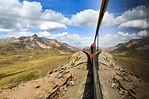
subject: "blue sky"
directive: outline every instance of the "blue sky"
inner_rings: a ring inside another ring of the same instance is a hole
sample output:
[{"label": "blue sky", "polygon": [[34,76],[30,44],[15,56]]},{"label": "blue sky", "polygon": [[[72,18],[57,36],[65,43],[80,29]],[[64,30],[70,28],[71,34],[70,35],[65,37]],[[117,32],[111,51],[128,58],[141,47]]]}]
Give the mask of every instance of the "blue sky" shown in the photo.
[{"label": "blue sky", "polygon": [[[38,36],[57,39],[58,41],[67,43],[74,46],[88,46],[92,43],[95,32],[97,21],[98,14],[101,2],[101,0],[0,0],[0,37],[3,38],[11,37],[30,36],[36,33]],[[118,43],[125,42],[131,39],[140,38],[148,35],[149,26],[147,13],[148,11],[148,7],[149,3],[145,0],[109,0],[108,7],[103,19],[102,25],[99,32],[100,34],[100,46],[104,48],[105,47],[113,46]]]}]

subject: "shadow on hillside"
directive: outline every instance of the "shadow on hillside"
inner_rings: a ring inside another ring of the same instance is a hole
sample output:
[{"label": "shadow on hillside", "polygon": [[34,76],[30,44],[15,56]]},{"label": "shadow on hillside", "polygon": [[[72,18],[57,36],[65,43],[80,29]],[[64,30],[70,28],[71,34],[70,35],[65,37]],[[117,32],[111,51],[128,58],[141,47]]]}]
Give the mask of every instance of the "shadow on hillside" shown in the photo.
[{"label": "shadow on hillside", "polygon": [[90,56],[87,52],[83,51],[86,55],[87,57],[87,68],[88,72],[86,80],[85,87],[82,99],[93,99],[94,98],[94,94],[93,81],[93,73],[91,61]]}]

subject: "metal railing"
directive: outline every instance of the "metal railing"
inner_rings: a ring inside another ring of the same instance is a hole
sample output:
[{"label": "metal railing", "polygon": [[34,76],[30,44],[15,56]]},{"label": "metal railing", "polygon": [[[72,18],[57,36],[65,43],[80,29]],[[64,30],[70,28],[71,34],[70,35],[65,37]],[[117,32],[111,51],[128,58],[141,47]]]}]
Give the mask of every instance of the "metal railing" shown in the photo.
[{"label": "metal railing", "polygon": [[[98,48],[98,44],[99,40],[98,42],[99,39],[96,38],[98,38],[99,30],[103,17],[107,7],[108,3],[109,0],[102,0],[100,11],[98,19],[97,28],[96,26],[96,31],[94,39],[94,43],[92,43],[91,48],[91,52],[90,56],[92,60],[93,77],[94,91],[94,99],[103,99],[103,96],[101,88],[99,76],[98,71],[98,54],[99,56]],[[97,45],[96,43],[97,41]]]}]

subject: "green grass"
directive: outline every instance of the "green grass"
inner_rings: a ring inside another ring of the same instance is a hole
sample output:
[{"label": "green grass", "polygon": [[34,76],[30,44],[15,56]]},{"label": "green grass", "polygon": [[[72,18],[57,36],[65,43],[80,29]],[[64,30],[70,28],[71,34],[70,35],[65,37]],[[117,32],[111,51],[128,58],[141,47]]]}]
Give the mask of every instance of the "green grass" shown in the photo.
[{"label": "green grass", "polygon": [[21,83],[24,82],[34,79],[36,79],[40,77],[42,77],[46,75],[48,71],[53,70],[58,67],[63,63],[67,62],[69,57],[72,55],[70,54],[64,54],[65,52],[57,50],[29,50],[17,49],[18,51],[18,53],[14,53],[12,50],[12,52],[8,52],[8,54],[3,55],[2,53],[0,56],[0,89],[8,88],[12,88],[12,87],[16,86]]},{"label": "green grass", "polygon": [[26,82],[30,80],[34,80],[39,78],[41,74],[41,71],[39,70],[33,70],[29,71],[23,72],[19,74],[16,74],[9,76],[6,77],[1,79],[0,85],[0,89],[8,88],[12,88],[20,84],[21,83],[22,83]]},{"label": "green grass", "polygon": [[113,57],[120,63],[120,65],[121,63],[123,67],[127,69],[131,72],[132,72],[137,76],[138,76],[142,79],[148,82],[149,82],[148,75],[149,77],[149,66],[148,57],[133,56],[119,56],[121,55],[117,56],[119,55]]}]

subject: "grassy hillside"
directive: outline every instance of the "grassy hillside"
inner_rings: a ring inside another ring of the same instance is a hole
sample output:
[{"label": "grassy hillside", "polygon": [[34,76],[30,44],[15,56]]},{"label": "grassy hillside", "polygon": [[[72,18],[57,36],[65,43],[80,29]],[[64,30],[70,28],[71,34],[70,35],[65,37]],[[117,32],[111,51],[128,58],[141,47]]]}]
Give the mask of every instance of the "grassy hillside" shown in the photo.
[{"label": "grassy hillside", "polygon": [[58,50],[55,49],[51,50],[32,50],[18,49],[14,47],[11,47],[11,45],[7,46],[0,46],[0,83],[0,89],[7,88],[11,88],[23,82],[24,82],[41,77],[46,75],[48,71],[52,70],[56,68],[61,65],[61,64],[66,62],[71,55],[71,54]]},{"label": "grassy hillside", "polygon": [[149,77],[149,64],[148,59],[149,55],[147,52],[146,55],[142,56],[138,54],[131,56],[126,56],[118,55],[114,55],[114,57],[122,66],[123,67],[134,73],[135,75],[148,82],[149,82],[148,75]]}]

